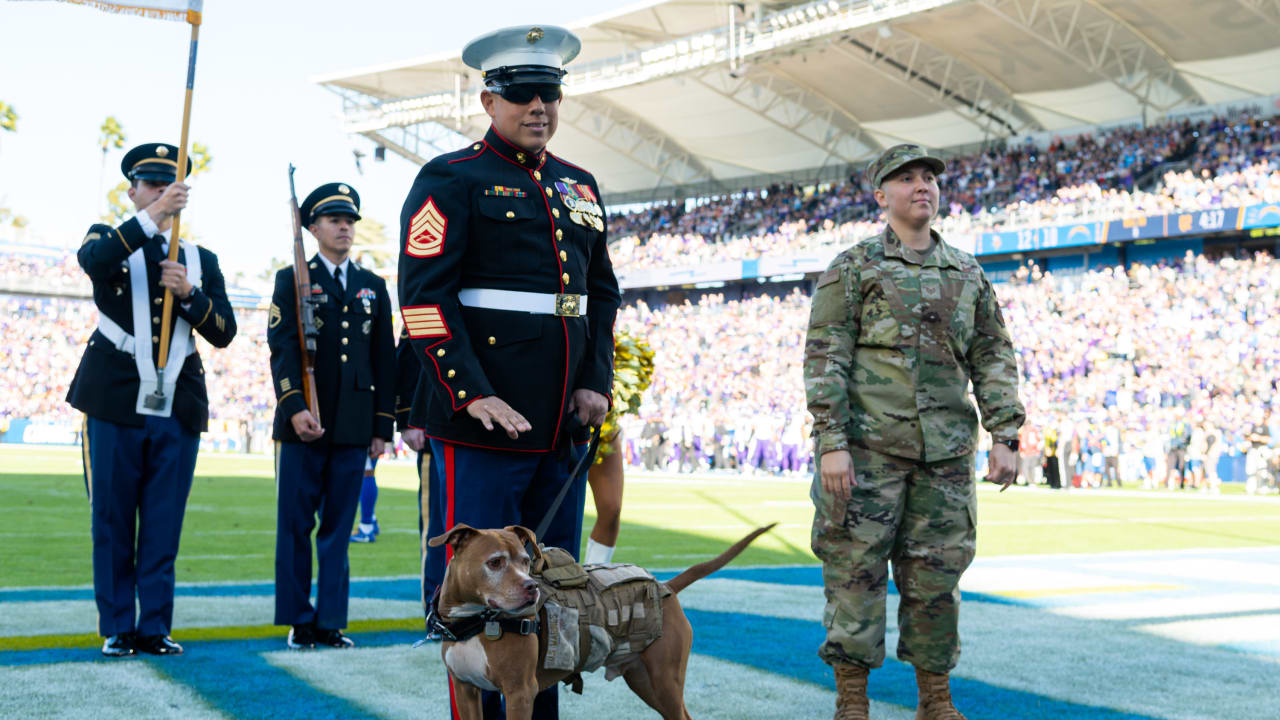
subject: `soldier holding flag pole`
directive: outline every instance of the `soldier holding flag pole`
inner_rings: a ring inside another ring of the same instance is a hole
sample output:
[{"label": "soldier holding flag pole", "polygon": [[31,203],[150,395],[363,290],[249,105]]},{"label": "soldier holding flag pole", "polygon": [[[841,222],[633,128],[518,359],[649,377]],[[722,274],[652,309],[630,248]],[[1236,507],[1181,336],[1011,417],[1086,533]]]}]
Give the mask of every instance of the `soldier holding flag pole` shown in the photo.
[{"label": "soldier holding flag pole", "polygon": [[82,439],[85,482],[92,510],[94,588],[104,655],[119,658],[141,652],[159,655],[181,654],[184,649],[170,638],[174,602],[175,562],[187,498],[191,488],[200,434],[208,428],[208,403],[202,363],[194,345],[193,330],[217,348],[228,346],[237,330],[215,253],[179,238],[179,214],[186,205],[190,188],[183,182],[190,168],[187,147],[201,0],[130,0],[127,4],[100,0],[71,1],[108,11],[189,22],[192,30],[180,146],[152,142],[130,150],[120,166],[130,185],[128,195],[139,212],[119,226],[92,225],[76,256],[90,278],[100,318],[69,389],[68,402],[87,415]]}]

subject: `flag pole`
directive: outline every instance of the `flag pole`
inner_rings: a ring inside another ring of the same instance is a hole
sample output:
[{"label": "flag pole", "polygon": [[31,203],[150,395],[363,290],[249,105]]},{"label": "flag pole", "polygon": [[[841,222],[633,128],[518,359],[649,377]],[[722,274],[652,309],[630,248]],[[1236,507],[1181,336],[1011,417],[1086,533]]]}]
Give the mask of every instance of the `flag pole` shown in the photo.
[{"label": "flag pole", "polygon": [[[188,137],[198,42],[198,35],[201,17],[200,13],[189,11],[187,19],[191,26],[191,35],[188,67],[176,180],[180,184],[186,179],[188,152]],[[174,297],[172,291],[166,288],[164,295],[158,362],[157,385],[154,395],[162,397],[164,392],[163,386],[164,368],[167,363],[169,348]],[[171,237],[168,253],[168,259],[175,262],[178,258],[180,215],[180,211],[173,216]]]}]

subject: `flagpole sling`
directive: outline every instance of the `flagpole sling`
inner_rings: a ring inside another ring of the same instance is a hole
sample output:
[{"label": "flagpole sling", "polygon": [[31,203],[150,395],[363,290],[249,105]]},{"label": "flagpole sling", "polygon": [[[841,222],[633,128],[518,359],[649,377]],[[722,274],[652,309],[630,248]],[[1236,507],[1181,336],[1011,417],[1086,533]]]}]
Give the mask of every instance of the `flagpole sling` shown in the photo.
[{"label": "flagpole sling", "polygon": [[[196,11],[188,11],[187,19],[191,27],[189,58],[180,141],[176,183],[183,183],[186,177],[188,150],[188,138],[201,14]],[[165,403],[163,381],[164,375],[163,368],[167,366],[174,298],[172,291],[166,287],[164,295],[159,349],[157,382],[155,391],[144,399],[145,406],[154,409],[163,408]],[[180,236],[180,211],[173,216],[168,255],[169,261],[177,261]]]}]

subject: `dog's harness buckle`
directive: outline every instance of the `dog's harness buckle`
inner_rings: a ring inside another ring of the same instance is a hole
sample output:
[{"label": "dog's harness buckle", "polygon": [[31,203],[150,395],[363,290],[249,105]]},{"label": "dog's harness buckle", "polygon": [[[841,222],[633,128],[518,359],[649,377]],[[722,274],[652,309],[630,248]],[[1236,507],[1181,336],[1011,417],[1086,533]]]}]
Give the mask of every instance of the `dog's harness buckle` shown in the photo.
[{"label": "dog's harness buckle", "polygon": [[483,631],[486,638],[493,640],[500,639],[505,631],[523,635],[536,635],[539,631],[539,623],[537,615],[525,617],[502,617],[502,611],[490,608],[485,610],[478,615],[447,621],[439,614],[439,587],[431,599],[427,620],[428,628],[439,633],[442,639],[451,642],[462,642],[478,635]]}]

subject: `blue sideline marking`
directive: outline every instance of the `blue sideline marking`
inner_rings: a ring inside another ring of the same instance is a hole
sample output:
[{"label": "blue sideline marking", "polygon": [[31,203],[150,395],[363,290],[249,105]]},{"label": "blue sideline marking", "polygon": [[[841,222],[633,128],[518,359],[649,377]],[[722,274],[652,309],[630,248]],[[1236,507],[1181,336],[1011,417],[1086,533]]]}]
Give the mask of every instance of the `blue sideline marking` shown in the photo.
[{"label": "blue sideline marking", "polygon": [[[742,580],[790,586],[823,587],[821,566],[797,566],[795,567],[736,568],[730,567],[716,571],[712,578]],[[998,595],[962,591],[962,602],[981,602],[1022,607],[1036,607],[1032,603]],[[679,574],[675,571],[661,571],[653,574],[661,581],[667,581]],[[899,594],[891,577],[888,582],[887,595]]]},{"label": "blue sideline marking", "polygon": [[[376,718],[366,710],[347,700],[311,686],[284,669],[268,663],[263,654],[283,649],[283,637],[245,641],[208,641],[187,643],[188,653],[182,657],[109,660],[101,657],[97,649],[17,651],[0,654],[4,666],[31,666],[64,662],[147,663],[160,673],[190,688],[217,710],[238,718],[271,718],[302,716],[310,718]],[[830,689],[835,688],[831,669],[816,657],[816,650],[826,635],[819,623],[789,619],[685,609],[695,629],[694,652]],[[1023,720],[1154,720],[1158,718],[1060,700],[957,676],[952,678],[952,691],[957,703],[972,720],[1018,717]],[[874,700],[910,708],[917,702],[912,666],[888,658],[883,667],[872,673],[869,694]],[[397,632],[355,633],[360,648],[407,645],[419,639],[419,633]],[[312,652],[344,652],[320,649]]]},{"label": "blue sideline marking", "polygon": [[[834,679],[831,669],[816,657],[817,649],[825,639],[825,631],[819,623],[782,618],[698,610],[685,608],[694,630],[693,652],[710,656],[833,689]],[[1019,718],[1023,720],[1159,720],[1155,717],[1069,702],[953,675],[952,693],[957,705],[971,720]],[[887,658],[884,666],[871,673],[868,694],[872,699],[909,708],[916,707],[915,670],[908,664]]]},{"label": "blue sideline marking", "polygon": [[[420,580],[398,578],[394,579],[353,579],[350,583],[351,596],[356,597],[389,600],[404,600],[420,602]],[[273,583],[243,583],[222,585],[177,585],[174,596],[181,597],[217,597],[274,596],[275,589]],[[0,590],[0,604],[7,602],[40,602],[78,600],[91,602],[94,598],[93,588],[42,588],[36,589]]]}]

